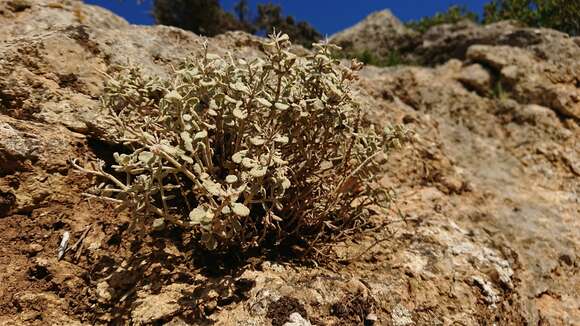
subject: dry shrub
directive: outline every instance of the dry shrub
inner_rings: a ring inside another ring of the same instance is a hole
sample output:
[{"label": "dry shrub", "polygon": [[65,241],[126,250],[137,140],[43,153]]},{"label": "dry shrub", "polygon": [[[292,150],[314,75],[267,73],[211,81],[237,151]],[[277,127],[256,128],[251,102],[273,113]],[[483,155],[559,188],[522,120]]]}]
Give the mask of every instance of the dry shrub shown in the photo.
[{"label": "dry shrub", "polygon": [[150,226],[154,217],[191,230],[207,249],[213,251],[244,250],[264,244],[266,240],[277,244],[291,238],[311,243],[324,240],[337,231],[352,227],[367,217],[369,205],[385,206],[391,201],[391,193],[376,186],[377,173],[386,158],[385,154],[406,138],[406,132],[400,127],[379,129],[365,119],[350,87],[361,65],[354,61],[349,69],[338,64],[331,52],[337,47],[327,44],[315,44],[312,54],[299,57],[288,51],[290,44],[287,35],[276,34],[264,41],[264,57],[248,60],[230,56],[223,58],[207,53],[186,61],[175,72],[172,80],[144,78],[134,69],[125,71],[109,82],[104,100],[116,127],[112,141],[123,144],[128,150],[125,154],[116,153],[112,171],[101,162],[92,168],[78,168],[101,177],[108,181],[93,189],[92,195],[115,202],[122,209],[128,209],[139,225]]}]

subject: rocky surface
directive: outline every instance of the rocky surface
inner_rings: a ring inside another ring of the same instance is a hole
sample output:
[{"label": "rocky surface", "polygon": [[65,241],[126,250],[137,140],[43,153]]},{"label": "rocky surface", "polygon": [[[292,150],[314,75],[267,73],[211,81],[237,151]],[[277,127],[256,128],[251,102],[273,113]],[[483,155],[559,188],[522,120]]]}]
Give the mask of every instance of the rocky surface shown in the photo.
[{"label": "rocky surface", "polygon": [[[134,26],[107,11],[75,1],[0,0],[0,235],[0,325],[190,324],[244,325],[448,325],[515,324],[574,325],[580,323],[580,199],[580,134],[578,108],[580,42],[554,30],[520,28],[510,23],[487,26],[444,26],[419,45],[416,55],[432,55],[431,67],[364,68],[358,85],[361,101],[376,122],[405,124],[417,133],[414,144],[392,157],[382,183],[398,189],[398,203],[389,214],[372,217],[376,228],[344,240],[333,248],[338,258],[319,263],[257,257],[234,263],[231,257],[205,260],[185,245],[188,236],[170,229],[139,236],[130,229],[128,218],[105,204],[81,196],[95,181],[74,171],[67,161],[74,158],[87,162],[109,158],[118,148],[101,138],[107,126],[98,101],[106,76],[127,63],[139,66],[143,74],[165,76],[187,55],[200,50],[201,37],[175,28]],[[211,51],[220,54],[230,51],[246,58],[259,55],[259,39],[242,33],[230,33],[207,40]],[[58,262],[57,249],[64,231],[71,232],[70,251]]]},{"label": "rocky surface", "polygon": [[385,57],[393,53],[412,46],[417,38],[418,33],[408,28],[396,17],[392,14],[390,10],[386,9],[385,10],[374,12],[360,22],[349,28],[335,34],[329,38],[332,42],[341,46],[345,52],[360,54],[367,50],[377,56]]},{"label": "rocky surface", "polygon": [[[580,91],[578,86],[580,82],[580,49],[578,38],[573,38],[564,33],[548,29],[528,28],[520,27],[514,22],[507,21],[481,26],[469,21],[464,21],[454,25],[446,24],[435,26],[422,34],[413,33],[387,12],[380,12],[369,16],[362,22],[332,37],[331,42],[342,45],[348,50],[360,53],[366,50],[380,56],[385,56],[394,49],[400,52],[404,61],[420,63],[431,65],[442,64],[453,58],[480,66],[466,66],[461,80],[467,86],[481,93],[490,90],[507,93],[520,103],[540,105],[551,108],[559,114],[576,119],[580,119]],[[380,29],[376,26],[397,26]],[[379,31],[382,37],[372,37]],[[404,42],[400,41],[403,36],[408,39]]]}]

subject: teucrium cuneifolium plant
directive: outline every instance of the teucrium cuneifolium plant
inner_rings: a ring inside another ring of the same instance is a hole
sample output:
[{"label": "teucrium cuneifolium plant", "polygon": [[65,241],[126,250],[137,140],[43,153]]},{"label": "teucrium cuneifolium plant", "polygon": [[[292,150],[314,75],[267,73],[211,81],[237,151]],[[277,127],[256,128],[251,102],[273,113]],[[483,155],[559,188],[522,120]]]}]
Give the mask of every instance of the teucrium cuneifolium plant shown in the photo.
[{"label": "teucrium cuneifolium plant", "polygon": [[121,208],[128,209],[140,223],[146,225],[157,217],[190,230],[210,250],[246,249],[268,241],[325,239],[325,235],[352,226],[365,217],[365,210],[369,205],[388,204],[391,193],[376,187],[377,169],[384,159],[384,154],[405,138],[405,131],[399,127],[379,129],[366,121],[350,88],[360,64],[353,62],[351,69],[340,66],[331,53],[335,46],[328,44],[315,44],[313,53],[300,57],[288,51],[290,44],[287,35],[273,35],[263,44],[264,56],[256,59],[224,58],[208,53],[207,47],[202,55],[185,61],[175,72],[171,81],[141,77],[136,69],[128,70],[109,82],[103,102],[110,110],[116,129],[113,141],[124,144],[127,153],[115,153],[111,172],[106,172],[102,161],[95,169],[78,168],[105,178],[107,182],[96,188],[93,194],[117,203]]}]

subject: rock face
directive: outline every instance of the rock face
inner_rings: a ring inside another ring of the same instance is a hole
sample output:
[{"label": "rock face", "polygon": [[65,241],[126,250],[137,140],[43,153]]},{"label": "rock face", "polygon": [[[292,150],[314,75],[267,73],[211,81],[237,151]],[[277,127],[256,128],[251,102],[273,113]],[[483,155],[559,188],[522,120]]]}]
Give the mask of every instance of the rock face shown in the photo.
[{"label": "rock face", "polygon": [[[515,99],[523,103],[543,105],[551,108],[561,115],[580,120],[580,90],[577,86],[580,81],[580,64],[576,58],[580,57],[580,48],[571,40],[563,35],[557,42],[552,42],[531,48],[525,49],[503,45],[474,45],[469,47],[466,54],[466,59],[484,65],[497,76],[499,85]],[[566,52],[559,52],[554,55],[552,50],[548,50],[553,44],[555,49],[564,48]]]},{"label": "rock face", "polygon": [[[404,60],[431,65],[442,64],[451,59],[457,59],[471,63],[477,63],[479,66],[466,66],[467,71],[460,78],[466,85],[481,92],[492,89],[491,84],[522,103],[542,105],[553,109],[559,114],[576,119],[580,118],[580,91],[578,86],[580,82],[580,47],[576,38],[571,38],[567,34],[552,30],[520,27],[514,22],[507,21],[481,26],[470,21],[434,26],[422,35],[411,32],[388,12],[380,12],[369,16],[362,22],[334,36],[330,40],[340,45],[345,43],[347,49],[354,49],[358,52],[368,51],[375,54],[384,56],[394,49],[400,50]],[[477,67],[484,67],[488,72],[483,71]],[[376,26],[387,26],[382,29]]]},{"label": "rock face", "polygon": [[[191,252],[188,236],[163,227],[149,235],[132,230],[129,218],[106,204],[81,197],[96,181],[75,171],[68,162],[76,158],[88,164],[99,159],[107,161],[120,146],[106,142],[107,121],[98,101],[107,75],[128,63],[138,66],[143,74],[165,78],[184,57],[199,50],[204,38],[175,28],[134,26],[104,9],[69,0],[0,0],[0,235],[0,325],[69,325],[144,324],[189,325],[212,323],[219,325],[358,325],[373,322],[377,325],[487,324],[510,325],[531,324],[580,325],[580,224],[579,215],[580,165],[578,101],[580,42],[552,30],[520,28],[508,22],[482,27],[462,24],[429,31],[422,42],[413,42],[415,57],[432,57],[434,67],[365,68],[357,85],[361,101],[371,119],[381,124],[403,123],[416,132],[414,145],[393,156],[382,180],[383,186],[397,188],[399,200],[394,212],[373,217],[374,230],[342,241],[333,247],[337,261],[318,262],[322,267],[289,261],[270,262],[258,257],[232,266],[233,258],[208,259]],[[361,33],[356,44],[393,46],[386,34],[407,39],[411,34],[389,12],[381,12],[356,27]],[[211,52],[222,54],[229,51],[248,59],[259,55],[259,38],[238,32],[207,39]],[[83,240],[59,262],[55,257],[63,232],[71,233],[70,245]],[[353,31],[338,34],[332,39],[352,39]],[[364,31],[371,27],[385,39]]]},{"label": "rock face", "polygon": [[340,45],[344,51],[355,53],[361,53],[369,49],[373,54],[380,56],[386,56],[395,51],[411,46],[411,42],[416,38],[417,33],[407,27],[396,17],[388,10],[383,10],[371,14],[362,21],[353,26],[330,37],[331,42]]},{"label": "rock face", "polygon": [[425,33],[419,37],[418,46],[412,51],[411,55],[416,57],[419,62],[435,64],[443,63],[452,58],[464,59],[466,51],[471,45],[478,44],[502,44],[508,42],[512,44],[519,41],[521,46],[528,44],[534,43],[533,39],[526,37],[519,38],[513,34],[520,29],[517,25],[509,21],[505,21],[483,26],[480,26],[471,21],[463,21],[457,24],[447,24],[437,25],[431,28]]}]

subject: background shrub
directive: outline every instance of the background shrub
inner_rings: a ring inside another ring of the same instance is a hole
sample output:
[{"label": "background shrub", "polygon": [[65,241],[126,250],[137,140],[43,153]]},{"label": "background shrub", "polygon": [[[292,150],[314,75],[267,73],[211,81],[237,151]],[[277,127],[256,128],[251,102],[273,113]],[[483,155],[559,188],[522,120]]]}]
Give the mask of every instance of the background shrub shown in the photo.
[{"label": "background shrub", "polygon": [[562,31],[572,35],[579,35],[580,31],[580,2],[567,0],[493,0],[485,6],[484,13],[484,22],[489,23],[509,19],[517,20],[524,23],[529,26],[550,28]]},{"label": "background shrub", "polygon": [[309,48],[316,42],[320,40],[323,36],[313,27],[305,21],[296,22],[292,16],[283,15],[281,6],[270,3],[257,5],[257,17],[253,18],[247,0],[241,0],[236,3],[235,8],[236,16],[223,10],[220,5],[218,0],[155,0],[153,4],[153,14],[157,23],[165,25],[174,26],[205,36],[214,36],[228,31],[237,30],[263,35],[267,35],[277,31],[281,31],[289,35],[294,42]]},{"label": "background shrub", "polygon": [[550,28],[562,31],[572,35],[577,35],[580,31],[580,1],[556,0],[493,0],[485,5],[483,18],[480,19],[476,13],[469,11],[465,6],[450,6],[446,12],[436,14],[432,16],[423,18],[417,21],[411,21],[407,23],[407,26],[423,33],[435,25],[451,23],[456,23],[462,20],[470,20],[476,22],[481,22],[487,24],[505,20],[515,20],[532,27],[541,27]]},{"label": "background shrub", "polygon": [[475,13],[470,11],[464,6],[456,6],[451,6],[444,12],[437,12],[435,15],[431,16],[424,17],[419,20],[413,21],[413,20],[406,23],[407,27],[411,28],[421,33],[425,32],[432,27],[437,25],[446,24],[453,24],[459,22],[463,20],[469,20],[474,22],[478,22],[478,15]]},{"label": "background shrub", "polygon": [[153,4],[153,15],[157,23],[177,27],[194,32],[199,35],[214,36],[228,31],[237,30],[241,30],[252,33],[254,28],[245,21],[238,20],[234,15],[223,10],[220,5],[218,0],[155,0]]},{"label": "background shrub", "polygon": [[284,16],[282,13],[282,9],[280,6],[269,3],[270,4],[260,4],[256,7],[258,12],[255,21],[255,25],[256,30],[267,35],[274,33],[276,31],[280,31],[289,35],[290,38],[296,43],[298,43],[308,48],[312,47],[312,44],[321,40],[322,36],[316,29],[306,22],[295,22],[294,18],[290,16]]},{"label": "background shrub", "polygon": [[136,223],[146,226],[156,217],[190,230],[209,251],[245,250],[268,242],[278,244],[286,240],[312,244],[330,238],[336,231],[360,227],[368,215],[368,206],[385,207],[391,200],[390,192],[377,186],[378,171],[385,158],[385,154],[405,139],[406,133],[401,127],[378,128],[367,121],[350,88],[361,64],[353,60],[351,69],[341,66],[332,57],[333,45],[316,44],[312,53],[302,57],[290,54],[288,36],[279,34],[264,42],[264,58],[249,61],[231,56],[223,58],[207,53],[184,62],[171,80],[142,78],[135,68],[122,73],[108,83],[103,103],[109,110],[116,129],[110,140],[125,145],[127,152],[115,154],[116,165],[105,167],[103,161],[92,168],[76,167],[108,181],[91,190],[92,195],[112,201],[131,212]]},{"label": "background shrub", "polygon": [[376,55],[372,52],[368,50],[364,50],[363,52],[357,53],[353,56],[358,60],[366,65],[371,65],[381,67],[385,67],[396,66],[404,63],[406,64],[410,64],[410,61],[404,61],[400,54],[398,50],[394,50],[390,51],[387,55],[381,57]]}]

